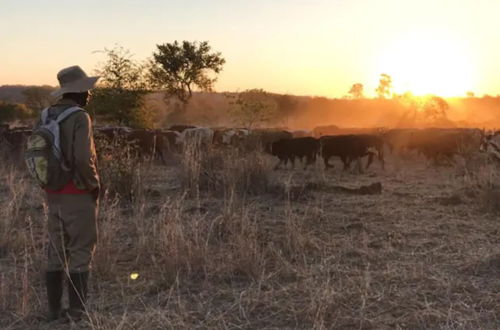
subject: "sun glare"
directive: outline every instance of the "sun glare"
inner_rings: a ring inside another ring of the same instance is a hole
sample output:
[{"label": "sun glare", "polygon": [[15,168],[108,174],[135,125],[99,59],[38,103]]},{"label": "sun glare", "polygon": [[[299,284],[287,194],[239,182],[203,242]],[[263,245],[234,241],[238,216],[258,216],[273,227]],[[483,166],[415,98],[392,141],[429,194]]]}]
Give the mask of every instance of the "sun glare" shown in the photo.
[{"label": "sun glare", "polygon": [[421,34],[409,34],[400,38],[383,50],[378,61],[377,68],[379,73],[388,73],[392,78],[394,92],[401,93],[409,91],[416,95],[434,94],[441,96],[457,96],[464,95],[468,91],[473,90],[475,75],[472,59],[467,49],[458,41],[448,37],[420,33]]}]

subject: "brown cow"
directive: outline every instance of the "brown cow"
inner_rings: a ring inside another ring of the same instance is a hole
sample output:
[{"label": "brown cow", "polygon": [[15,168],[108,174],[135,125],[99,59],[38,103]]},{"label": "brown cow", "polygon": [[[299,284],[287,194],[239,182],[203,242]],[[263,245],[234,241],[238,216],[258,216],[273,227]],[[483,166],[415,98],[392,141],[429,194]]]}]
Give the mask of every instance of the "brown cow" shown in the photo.
[{"label": "brown cow", "polygon": [[[151,159],[155,157],[159,157],[164,165],[166,162],[166,157],[165,152],[171,149],[168,137],[169,133],[145,129],[133,129],[126,127],[103,127],[95,129],[97,136],[101,136],[109,143],[116,147],[123,148],[128,146],[132,147],[131,151],[135,157],[146,158]],[[104,151],[98,149],[98,155]]]},{"label": "brown cow", "polygon": [[411,137],[413,133],[418,131],[418,129],[413,129],[399,128],[397,129],[391,129],[381,134],[381,137],[385,144],[388,148],[391,153],[400,153],[408,149],[410,142]]},{"label": "brown cow", "polygon": [[468,153],[471,151],[479,149],[481,139],[477,136],[478,132],[466,129],[437,129],[431,128],[416,131],[411,134],[408,145],[408,149],[415,150],[425,156],[428,160],[432,160],[436,164],[437,164],[443,161],[451,161],[455,155]]}]

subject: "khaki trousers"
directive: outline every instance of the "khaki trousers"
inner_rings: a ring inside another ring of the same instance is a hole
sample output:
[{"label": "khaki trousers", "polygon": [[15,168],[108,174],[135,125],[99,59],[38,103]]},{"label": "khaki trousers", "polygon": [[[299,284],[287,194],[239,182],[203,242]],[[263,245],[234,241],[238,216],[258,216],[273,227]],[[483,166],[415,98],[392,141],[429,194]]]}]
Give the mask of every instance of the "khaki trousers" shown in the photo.
[{"label": "khaki trousers", "polygon": [[52,271],[67,270],[71,273],[88,271],[91,263],[97,239],[97,223],[98,202],[93,198],[91,194],[47,194],[48,206],[48,231],[49,237],[47,270]]}]

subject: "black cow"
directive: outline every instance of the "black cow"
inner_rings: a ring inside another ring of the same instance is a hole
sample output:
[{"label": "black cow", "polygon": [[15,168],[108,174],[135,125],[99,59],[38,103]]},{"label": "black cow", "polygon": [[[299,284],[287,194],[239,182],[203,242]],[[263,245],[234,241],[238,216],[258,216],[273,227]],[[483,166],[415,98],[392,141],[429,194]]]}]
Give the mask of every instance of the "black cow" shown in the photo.
[{"label": "black cow", "polygon": [[373,160],[374,155],[378,154],[383,165],[383,156],[380,156],[378,150],[381,150],[382,142],[380,138],[370,135],[340,135],[336,136],[324,136],[320,138],[320,148],[326,169],[332,167],[328,162],[330,157],[335,156],[339,157],[342,161],[344,165],[344,170],[346,170],[350,167],[350,163],[354,160],[358,163],[358,171],[362,172],[361,158],[365,156],[369,156],[366,168],[368,168]]},{"label": "black cow", "polygon": [[319,151],[319,140],[312,137],[300,137],[302,138],[284,139],[276,141],[271,144],[270,153],[279,158],[280,162],[276,165],[275,170],[282,164],[286,167],[289,160],[294,168],[295,165],[295,158],[303,159],[305,157],[306,160],[304,169],[306,169],[308,165],[312,164],[316,161],[316,157]]},{"label": "black cow", "polygon": [[[360,134],[358,135],[353,135],[360,139],[366,144],[368,148],[372,148],[376,150],[378,159],[381,164],[382,169],[385,169],[384,148],[384,143],[383,139],[379,136],[378,135],[366,134]],[[374,153],[370,151],[369,159],[366,166],[367,170],[368,168],[372,162]]]}]

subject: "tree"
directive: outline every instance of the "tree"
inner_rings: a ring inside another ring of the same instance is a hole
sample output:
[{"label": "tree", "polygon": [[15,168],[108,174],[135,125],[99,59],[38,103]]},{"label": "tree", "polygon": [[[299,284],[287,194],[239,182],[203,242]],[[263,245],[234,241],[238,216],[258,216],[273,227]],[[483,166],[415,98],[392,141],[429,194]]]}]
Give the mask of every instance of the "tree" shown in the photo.
[{"label": "tree", "polygon": [[236,123],[250,129],[269,121],[276,116],[278,106],[274,98],[273,98],[265,91],[261,89],[249,89],[235,95],[234,94],[228,95],[233,101],[230,101],[231,106],[230,110]]},{"label": "tree", "polygon": [[211,53],[211,48],[206,41],[198,43],[198,42],[183,41],[180,45],[176,40],[172,43],[157,45],[157,51],[153,53],[153,59],[150,69],[150,77],[151,81],[155,86],[166,90],[166,97],[175,96],[183,103],[185,107],[192,95],[193,88],[197,87],[201,90],[210,92],[217,78],[209,75],[211,71],[216,74],[220,73],[225,62],[220,52]]},{"label": "tree", "polygon": [[429,126],[446,127],[451,126],[451,122],[447,117],[447,112],[449,109],[449,105],[446,100],[441,97],[435,95],[419,96],[414,96],[411,92],[407,92],[400,95],[394,95],[394,100],[403,106],[406,110],[401,119],[400,120],[400,126],[413,127],[424,127]]},{"label": "tree", "polygon": [[18,119],[22,120],[32,117],[32,111],[23,104],[12,103],[0,101],[0,123],[4,123]]},{"label": "tree", "polygon": [[297,110],[299,106],[299,102],[297,97],[290,95],[286,94],[282,95],[276,94],[273,95],[276,105],[277,116],[283,120],[283,125],[288,125],[288,120],[294,115]]},{"label": "tree", "polygon": [[447,121],[447,112],[449,109],[449,105],[446,100],[441,97],[433,95],[429,95],[426,99],[422,109],[425,117],[428,122],[435,123]]},{"label": "tree", "polygon": [[96,71],[101,78],[98,87],[92,91],[92,97],[89,106],[89,111],[97,115],[101,115],[110,120],[119,124],[139,128],[148,128],[153,126],[152,115],[145,107],[145,97],[149,92],[146,76],[146,66],[133,60],[131,53],[122,47],[117,46],[112,49],[105,49],[104,52],[107,57],[105,63],[100,63]]},{"label": "tree", "polygon": [[25,98],[25,103],[27,107],[34,111],[39,111],[49,106],[54,102],[54,98],[51,94],[56,88],[49,86],[31,86],[22,91]]},{"label": "tree", "polygon": [[392,83],[392,79],[390,75],[383,73],[382,73],[379,81],[379,85],[376,89],[376,92],[379,98],[382,99],[389,98],[391,95]]},{"label": "tree", "polygon": [[364,98],[364,88],[363,84],[359,83],[354,83],[348,93],[352,99],[360,99]]}]

